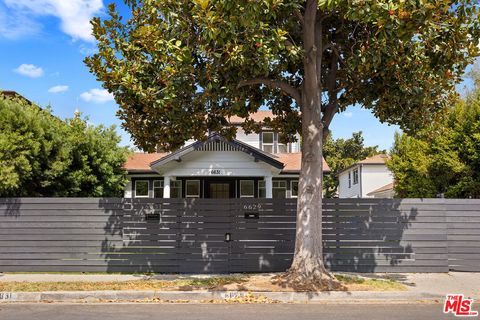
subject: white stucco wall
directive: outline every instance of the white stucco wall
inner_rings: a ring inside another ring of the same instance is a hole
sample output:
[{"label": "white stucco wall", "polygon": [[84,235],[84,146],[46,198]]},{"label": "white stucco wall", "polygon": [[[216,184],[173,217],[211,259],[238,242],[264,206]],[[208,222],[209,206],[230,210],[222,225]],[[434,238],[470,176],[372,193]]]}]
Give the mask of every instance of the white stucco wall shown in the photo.
[{"label": "white stucco wall", "polygon": [[[338,192],[339,198],[356,198],[361,196],[360,193],[360,173],[359,176],[359,183],[355,184],[353,184],[353,170],[354,170],[360,167],[356,166],[348,170],[343,172],[339,175],[339,183]],[[348,180],[348,175],[350,171],[351,177],[351,186],[349,189]]]},{"label": "white stucco wall", "polygon": [[364,165],[361,170],[362,182],[362,197],[372,197],[366,195],[375,190],[388,184],[393,182],[393,176],[390,170],[384,165]]}]

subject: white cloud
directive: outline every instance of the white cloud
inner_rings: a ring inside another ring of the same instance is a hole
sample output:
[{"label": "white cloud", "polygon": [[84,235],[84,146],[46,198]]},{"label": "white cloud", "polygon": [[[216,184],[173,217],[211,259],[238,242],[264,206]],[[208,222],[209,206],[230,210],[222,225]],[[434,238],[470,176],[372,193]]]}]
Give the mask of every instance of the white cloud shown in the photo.
[{"label": "white cloud", "polygon": [[28,13],[29,16],[54,16],[61,20],[61,30],[76,40],[80,39],[86,41],[93,42],[94,38],[91,33],[91,29],[90,21],[92,17],[101,13],[104,7],[102,0],[4,0],[5,5],[16,12]]},{"label": "white cloud", "polygon": [[352,112],[345,112],[343,113],[344,117],[349,118],[350,118],[354,115],[353,114]]},{"label": "white cloud", "polygon": [[19,74],[33,78],[41,77],[44,73],[43,69],[32,64],[21,64],[18,68],[14,69],[15,72]]},{"label": "white cloud", "polygon": [[114,100],[114,96],[106,90],[104,89],[91,89],[90,91],[84,92],[80,95],[81,99],[82,99],[87,102],[99,103],[103,103],[107,102],[112,101]]},{"label": "white cloud", "polygon": [[59,93],[66,92],[69,88],[69,86],[65,85],[56,85],[58,86],[54,86],[49,89],[48,92],[53,93]]},{"label": "white cloud", "polygon": [[22,37],[35,35],[42,29],[41,25],[36,22],[25,15],[24,13],[13,10],[6,11],[4,5],[3,7],[0,2],[0,38],[13,39],[21,38]]}]

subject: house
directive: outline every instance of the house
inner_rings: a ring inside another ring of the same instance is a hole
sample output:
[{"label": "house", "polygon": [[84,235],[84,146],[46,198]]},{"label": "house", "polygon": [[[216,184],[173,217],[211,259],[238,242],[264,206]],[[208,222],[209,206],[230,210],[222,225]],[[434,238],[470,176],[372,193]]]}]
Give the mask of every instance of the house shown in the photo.
[{"label": "house", "polygon": [[339,198],[391,198],[394,196],[393,189],[393,176],[390,170],[387,168],[386,163],[388,156],[384,154],[378,154],[355,163],[354,164],[339,172],[338,176],[339,182],[338,192]]},{"label": "house", "polygon": [[[185,147],[170,153],[136,153],[129,157],[123,168],[127,170],[129,182],[126,187],[124,196],[128,198],[280,198],[297,198],[299,173],[301,165],[301,156],[299,142],[284,144],[280,142],[279,133],[266,128],[262,132],[247,134],[239,126],[244,120],[233,116],[229,121],[238,126],[237,137],[230,142],[218,134],[211,134],[206,141],[188,141]],[[268,117],[274,117],[270,111],[260,111],[250,116],[254,120],[259,122]],[[330,172],[329,167],[323,159],[323,166],[324,172]]]},{"label": "house", "polygon": [[30,105],[34,105],[32,102],[20,94],[15,91],[9,90],[0,90],[0,95],[6,98],[16,98],[22,100],[28,104]]}]

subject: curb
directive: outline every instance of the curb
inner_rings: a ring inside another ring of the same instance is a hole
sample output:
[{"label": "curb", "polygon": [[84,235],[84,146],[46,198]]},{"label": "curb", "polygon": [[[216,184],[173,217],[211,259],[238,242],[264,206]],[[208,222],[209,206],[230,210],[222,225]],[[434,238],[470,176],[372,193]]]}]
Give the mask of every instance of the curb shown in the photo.
[{"label": "curb", "polygon": [[137,300],[147,300],[155,299],[167,302],[180,302],[185,303],[189,302],[206,303],[211,300],[226,300],[240,298],[247,296],[264,297],[273,301],[283,303],[371,303],[375,302],[388,303],[393,303],[406,302],[410,303],[421,302],[434,302],[443,301],[444,296],[425,293],[401,292],[370,292],[366,291],[348,292],[322,292],[318,293],[300,292],[256,292],[234,291],[73,291],[71,292],[63,291],[57,292],[0,292],[0,303],[30,302],[105,302],[105,300],[111,302],[143,302]]}]

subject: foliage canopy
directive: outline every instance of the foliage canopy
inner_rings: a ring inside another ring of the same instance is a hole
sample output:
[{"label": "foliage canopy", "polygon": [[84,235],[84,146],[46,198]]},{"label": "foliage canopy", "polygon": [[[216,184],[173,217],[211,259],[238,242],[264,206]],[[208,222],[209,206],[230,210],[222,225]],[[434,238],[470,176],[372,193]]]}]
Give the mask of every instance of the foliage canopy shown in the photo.
[{"label": "foliage canopy", "polygon": [[116,133],[114,127],[106,128],[102,126],[95,127],[87,124],[86,120],[75,118],[63,121],[55,117],[47,110],[43,110],[20,99],[12,99],[0,97],[0,197],[13,196],[17,197],[34,196],[79,196],[83,197],[114,196],[121,196],[125,183],[125,174],[122,168],[128,153],[128,149],[117,146],[121,139]]},{"label": "foliage canopy", "polygon": [[[250,1],[246,0],[126,0],[132,12],[130,18],[123,20],[112,3],[109,7],[109,19],[94,18],[93,25],[99,51],[84,61],[115,98],[120,107],[119,115],[138,146],[151,152],[160,143],[164,149],[176,149],[189,138],[202,139],[210,129],[231,137],[236,129],[227,122],[231,115],[247,116],[262,106],[270,107],[277,116],[273,122],[267,121],[271,127],[284,131],[291,140],[294,133],[300,131],[300,114],[305,87],[305,59],[316,59],[323,122],[326,132],[334,115],[350,105],[357,104],[369,109],[382,121],[400,125],[406,131],[415,130],[435,119],[437,113],[448,105],[454,96],[454,85],[460,80],[465,68],[479,52],[478,43],[480,32],[477,0],[410,0],[390,1],[368,0],[319,0],[315,19],[311,22],[306,15],[308,7],[317,1],[281,0]],[[307,49],[305,41],[310,24],[314,24],[314,48]],[[245,130],[258,130],[259,126],[246,120]]]},{"label": "foliage canopy", "polygon": [[480,86],[476,91],[470,94],[465,100],[461,100],[449,110],[442,120],[427,127],[414,136],[410,136],[406,134],[397,134],[392,152],[392,157],[388,164],[394,175],[396,181],[395,192],[398,197],[436,197],[442,194],[446,197],[453,198],[480,198]]}]

